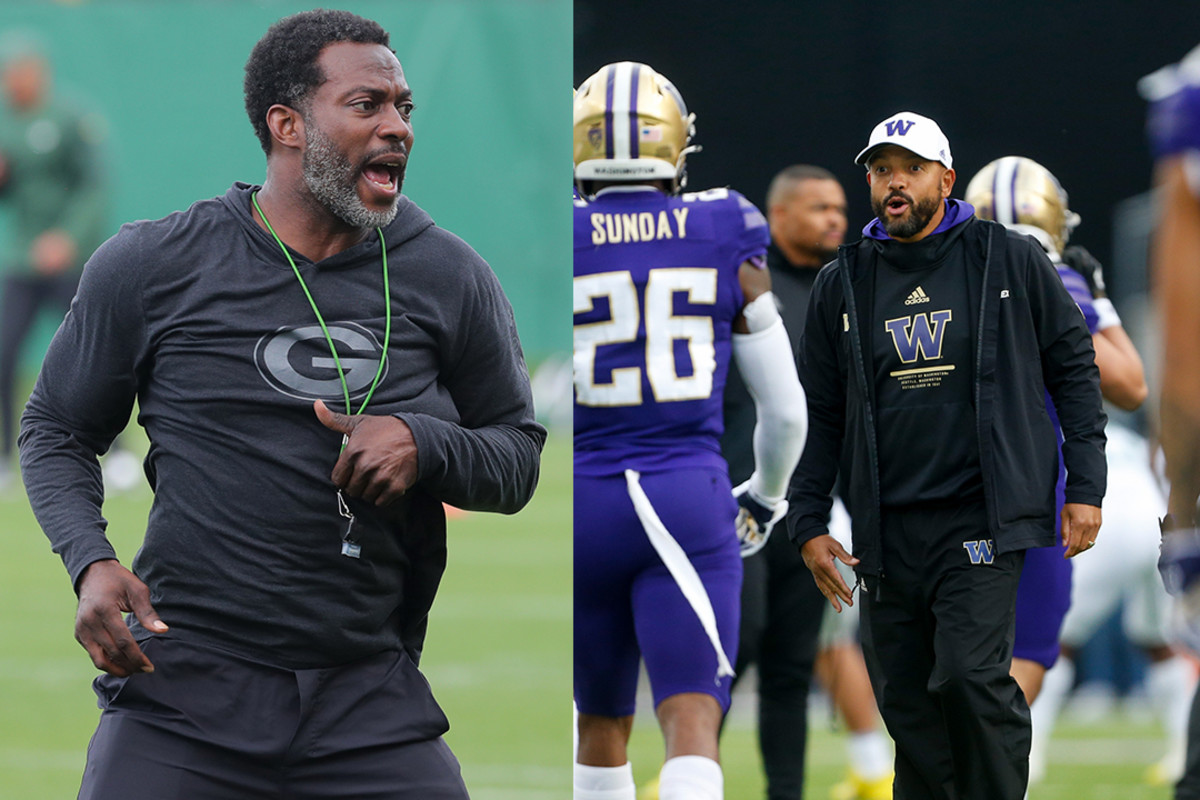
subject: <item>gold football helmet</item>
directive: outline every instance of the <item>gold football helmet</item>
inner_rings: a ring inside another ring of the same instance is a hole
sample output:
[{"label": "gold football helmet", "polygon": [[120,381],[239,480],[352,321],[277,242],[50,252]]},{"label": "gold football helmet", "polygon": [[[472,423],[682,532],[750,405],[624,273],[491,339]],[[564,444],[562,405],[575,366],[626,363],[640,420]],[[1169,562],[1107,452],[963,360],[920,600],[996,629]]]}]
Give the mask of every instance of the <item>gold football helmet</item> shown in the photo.
[{"label": "gold football helmet", "polygon": [[689,114],[681,96],[670,81],[647,65],[627,61],[607,65],[583,82],[574,94],[574,173],[576,185],[593,180],[636,182],[665,179],[671,182],[672,191],[679,191],[685,184],[685,158],[701,148],[690,144],[695,131],[694,114]]},{"label": "gold football helmet", "polygon": [[966,190],[965,200],[975,207],[975,216],[1000,222],[1010,228],[1035,237],[1052,256],[1060,256],[1072,230],[1080,223],[1080,216],[1068,209],[1068,196],[1054,175],[1042,165],[1026,157],[1008,156],[993,161],[985,166],[971,179]]}]

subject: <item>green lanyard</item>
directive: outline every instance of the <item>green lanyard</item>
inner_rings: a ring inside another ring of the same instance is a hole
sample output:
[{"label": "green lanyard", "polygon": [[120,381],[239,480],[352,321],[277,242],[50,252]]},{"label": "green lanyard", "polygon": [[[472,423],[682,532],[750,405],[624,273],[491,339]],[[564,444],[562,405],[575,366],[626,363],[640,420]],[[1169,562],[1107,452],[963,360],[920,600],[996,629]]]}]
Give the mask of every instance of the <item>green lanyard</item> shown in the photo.
[{"label": "green lanyard", "polygon": [[276,233],[257,202],[257,191],[252,194],[252,202],[267,228],[283,252],[303,290],[324,334],[334,361],[342,387],[347,416],[353,413],[361,414],[367,407],[380,381],[390,345],[391,319],[390,289],[387,262],[387,252],[381,228],[376,228],[380,241],[383,271],[383,282],[385,298],[385,341],[378,368],[369,390],[357,412],[352,412],[349,392],[344,373],[335,345],[314,299],[301,274],[287,248]]}]

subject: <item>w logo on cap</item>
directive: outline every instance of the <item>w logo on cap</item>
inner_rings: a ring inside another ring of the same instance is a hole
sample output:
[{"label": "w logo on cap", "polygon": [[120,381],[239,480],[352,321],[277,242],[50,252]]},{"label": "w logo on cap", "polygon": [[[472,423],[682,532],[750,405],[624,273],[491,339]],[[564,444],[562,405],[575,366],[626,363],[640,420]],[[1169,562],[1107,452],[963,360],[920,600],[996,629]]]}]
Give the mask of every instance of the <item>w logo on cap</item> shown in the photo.
[{"label": "w logo on cap", "polygon": [[868,159],[876,150],[887,145],[893,145],[907,150],[925,160],[940,162],[947,170],[952,168],[949,143],[937,123],[932,119],[910,111],[896,111],[873,127],[867,145],[856,157],[854,163],[866,165]]}]

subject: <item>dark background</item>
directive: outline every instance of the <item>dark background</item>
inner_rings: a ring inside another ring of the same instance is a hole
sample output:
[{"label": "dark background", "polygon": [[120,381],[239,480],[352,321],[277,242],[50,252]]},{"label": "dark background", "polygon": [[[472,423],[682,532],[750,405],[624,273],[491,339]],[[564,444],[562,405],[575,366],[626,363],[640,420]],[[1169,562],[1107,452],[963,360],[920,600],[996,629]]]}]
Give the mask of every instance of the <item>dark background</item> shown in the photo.
[{"label": "dark background", "polygon": [[575,85],[606,63],[625,59],[647,62],[673,81],[697,117],[697,138],[704,151],[689,158],[689,189],[731,185],[761,207],[769,180],[781,167],[802,161],[832,169],[847,190],[851,241],[871,217],[864,170],[852,163],[875,124],[898,110],[911,110],[935,118],[950,140],[957,178],[953,196],[961,198],[971,177],[990,160],[1009,154],[1032,157],[1056,174],[1084,222],[1073,237],[1108,264],[1113,254],[1113,211],[1120,201],[1148,190],[1152,168],[1143,132],[1146,105],[1135,90],[1138,78],[1181,57],[1200,41],[1200,1],[1106,3],[1009,1],[950,4],[743,0],[739,2],[631,2],[627,0],[575,0]]}]

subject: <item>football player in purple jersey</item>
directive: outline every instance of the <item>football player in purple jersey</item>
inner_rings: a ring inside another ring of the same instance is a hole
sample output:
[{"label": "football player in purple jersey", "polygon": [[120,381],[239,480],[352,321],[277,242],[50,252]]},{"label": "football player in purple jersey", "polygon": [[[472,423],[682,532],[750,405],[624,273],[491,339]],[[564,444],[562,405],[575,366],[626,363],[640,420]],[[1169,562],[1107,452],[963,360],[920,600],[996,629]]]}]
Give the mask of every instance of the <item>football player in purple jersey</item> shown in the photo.
[{"label": "football player in purple jersey", "polygon": [[[975,216],[995,221],[1034,238],[1050,258],[1069,293],[1083,313],[1091,334],[1103,397],[1127,412],[1139,407],[1148,394],[1141,359],[1122,326],[1119,315],[1105,294],[1101,265],[1080,246],[1065,246],[1080,217],[1068,208],[1068,196],[1055,176],[1042,165],[1026,157],[1008,156],[990,162],[973,177],[966,190],[965,201],[975,207]],[[1017,595],[1017,618],[1012,671],[1031,705],[1038,695],[1045,672],[1053,666],[1059,654],[1058,635],[1071,598],[1071,562],[1063,557],[1062,545],[1028,549]],[[1060,450],[1056,495],[1059,512],[1055,518],[1060,528],[1066,476]],[[1057,411],[1047,392],[1047,412],[1058,429]]]},{"label": "football player in purple jersey", "polygon": [[[1192,600],[1199,585],[1195,579],[1200,573],[1200,548],[1196,540],[1197,502],[1200,491],[1200,319],[1195,307],[1200,297],[1200,46],[1179,61],[1142,79],[1140,91],[1151,103],[1147,127],[1155,163],[1155,181],[1159,191],[1161,212],[1152,253],[1161,321],[1163,369],[1161,388],[1162,441],[1170,487],[1167,516],[1162,520],[1164,551],[1160,564],[1170,591],[1185,592]],[[1200,707],[1192,702],[1185,771],[1175,788],[1175,800],[1200,799]],[[1186,639],[1193,649],[1200,643],[1195,611],[1187,614]]]},{"label": "football player in purple jersey", "polygon": [[[718,761],[718,730],[728,702],[736,650],[742,564],[739,551],[759,548],[786,510],[785,489],[804,443],[808,412],[786,332],[774,304],[764,260],[769,231],[761,213],[738,193],[724,188],[683,195],[685,157],[692,151],[693,118],[673,84],[645,64],[624,62],[606,65],[579,87],[574,102],[575,223],[574,266],[575,491],[574,496],[574,666],[579,729],[573,793],[576,800],[634,800],[635,786],[626,750],[634,712],[639,659],[645,662],[667,755],[660,776],[660,800],[723,798],[723,776]],[[732,490],[721,451],[722,393],[731,357],[735,358],[756,402],[755,471],[748,481]]]},{"label": "football player in purple jersey", "polygon": [[[1026,157],[1008,156],[987,163],[968,184],[965,197],[980,218],[996,220],[1012,230],[1032,236],[1054,264],[1064,285],[1083,313],[1091,334],[1102,394],[1107,401],[1127,412],[1139,407],[1148,394],[1142,361],[1105,289],[1101,264],[1080,245],[1066,245],[1081,218],[1068,207],[1068,196],[1055,176],[1044,166]],[[1059,640],[1072,599],[1072,561],[1063,558],[1063,546],[1028,548],[1018,590],[1012,672],[1033,709],[1031,781],[1038,780],[1044,770],[1046,741],[1065,692],[1061,669],[1049,691],[1052,696],[1034,706],[1048,672],[1063,654],[1064,668],[1073,676],[1074,649]],[[1151,659],[1152,692],[1157,698],[1188,685],[1183,663],[1160,641],[1159,646],[1146,649]],[[1065,491],[1065,475],[1061,457],[1056,493],[1060,514]],[[1073,593],[1083,605],[1080,612],[1101,599],[1097,595]],[[1130,561],[1129,550],[1113,548],[1112,558]],[[1057,413],[1047,394],[1047,410],[1057,427]],[[1113,486],[1115,494],[1129,487],[1125,486]],[[1098,557],[1088,553],[1089,567]]]}]

